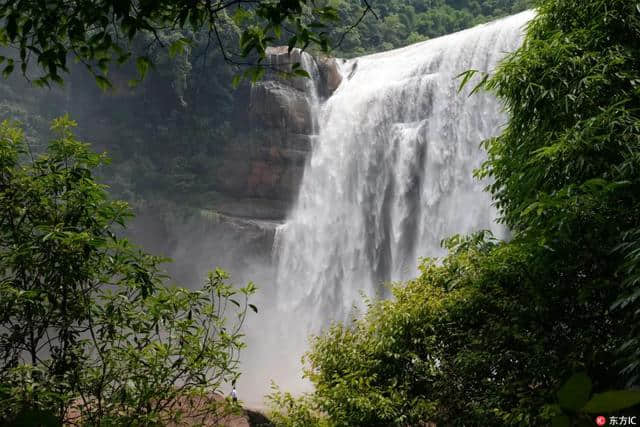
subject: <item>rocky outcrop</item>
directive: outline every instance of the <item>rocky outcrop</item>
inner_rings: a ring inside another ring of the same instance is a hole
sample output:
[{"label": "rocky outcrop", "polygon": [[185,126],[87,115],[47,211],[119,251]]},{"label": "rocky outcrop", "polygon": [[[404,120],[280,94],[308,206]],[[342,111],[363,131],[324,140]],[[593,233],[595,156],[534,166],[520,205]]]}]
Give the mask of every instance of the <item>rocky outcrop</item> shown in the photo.
[{"label": "rocky outcrop", "polygon": [[[129,225],[127,233],[132,240],[143,247],[152,249],[154,253],[161,254],[177,261],[165,265],[170,276],[180,284],[192,288],[198,288],[206,277],[206,272],[219,266],[232,274],[233,283],[242,284],[250,280],[265,284],[273,282],[272,272],[265,267],[258,275],[256,266],[270,266],[272,244],[277,226],[276,222],[223,215],[216,211],[186,208],[167,202],[143,202],[135,205],[136,217]],[[239,206],[229,209],[235,214],[238,210],[252,204],[238,202]],[[259,215],[264,206],[256,204],[253,211],[245,213]]]},{"label": "rocky outcrop", "polygon": [[324,57],[317,60],[321,80],[320,89],[320,95],[325,98],[330,97],[340,85],[343,79],[343,76],[340,70],[339,59],[328,57]]},{"label": "rocky outcrop", "polygon": [[[250,218],[282,220],[296,195],[307,157],[311,150],[316,127],[313,109],[336,90],[342,81],[339,60],[332,58],[316,58],[295,48],[290,54],[286,46],[267,49],[267,71],[263,80],[241,90],[236,100],[236,129],[247,129],[237,137],[242,140],[228,145],[223,156],[224,160],[217,176],[221,192],[235,199],[233,203],[217,201],[213,208],[225,214]],[[297,62],[312,78],[282,76],[282,72],[291,72]],[[255,216],[257,210],[260,214]]]},{"label": "rocky outcrop", "polygon": [[286,81],[269,80],[261,82],[255,84],[251,91],[251,95],[248,107],[249,116],[252,123],[262,128],[269,129],[282,129],[293,134],[309,134],[313,132],[312,104],[314,94],[309,92],[315,89],[313,86],[304,91],[294,87],[296,78],[289,86]]}]

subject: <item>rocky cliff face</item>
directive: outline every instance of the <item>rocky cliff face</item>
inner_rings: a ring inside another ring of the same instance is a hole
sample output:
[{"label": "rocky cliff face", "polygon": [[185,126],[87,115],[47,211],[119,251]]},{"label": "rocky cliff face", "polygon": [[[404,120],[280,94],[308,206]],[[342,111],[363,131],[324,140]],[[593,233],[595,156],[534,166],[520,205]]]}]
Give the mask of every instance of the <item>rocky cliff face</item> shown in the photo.
[{"label": "rocky cliff face", "polygon": [[[78,136],[92,143],[93,150],[107,152],[114,161],[105,178],[118,198],[154,200],[165,199],[183,203],[191,207],[209,209],[234,217],[282,221],[295,196],[315,133],[312,111],[315,105],[330,96],[341,83],[340,63],[332,58],[316,58],[295,48],[290,54],[286,47],[268,48],[267,73],[262,80],[253,85],[247,84],[231,92],[230,75],[220,75],[220,70],[232,71],[225,64],[192,71],[185,98],[176,89],[175,77],[166,65],[160,66],[137,88],[128,88],[126,70],[115,69],[110,75],[116,89],[102,93],[83,68],[75,67],[64,87],[47,90],[32,87],[18,75],[0,84],[3,103],[0,107],[0,119],[19,119],[27,125],[27,134],[35,140],[47,140],[50,119],[66,113],[79,122]],[[285,78],[280,73],[290,71],[297,62],[312,78]]]},{"label": "rocky cliff face", "polygon": [[219,266],[232,274],[233,283],[240,285],[252,280],[259,284],[261,288],[269,289],[275,279],[271,263],[271,250],[277,223],[273,222],[230,217],[209,210],[189,209],[180,209],[162,202],[147,202],[136,206],[137,215],[126,231],[132,241],[153,252],[168,257],[175,261],[164,265],[170,276],[180,284],[194,288],[201,286],[207,272]]},{"label": "rocky cliff face", "polygon": [[[173,205],[154,202],[137,205],[138,216],[129,231],[135,241],[179,262],[168,265],[171,276],[187,286],[198,286],[207,270],[219,266],[231,272],[236,283],[254,280],[261,286],[263,297],[273,291],[270,286],[275,280],[271,256],[271,250],[276,228],[284,219],[296,196],[307,158],[311,150],[316,129],[313,109],[336,90],[342,78],[337,60],[330,58],[317,59],[296,49],[290,55],[286,47],[268,49],[268,71],[262,81],[242,87],[234,93],[234,139],[225,145],[215,177],[215,197],[201,206],[191,206],[184,213]],[[294,63],[300,63],[312,78],[285,78],[278,73],[290,70]]]},{"label": "rocky cliff face", "polygon": [[[110,184],[112,196],[132,201],[138,217],[128,230],[133,240],[152,252],[172,257],[176,261],[168,266],[177,282],[192,286],[199,284],[208,269],[219,266],[237,273],[236,278],[243,282],[249,266],[268,266],[271,262],[271,247],[276,226],[283,220],[296,195],[315,133],[312,108],[336,90],[341,80],[338,61],[327,58],[315,58],[298,50],[288,52],[285,46],[268,50],[268,71],[262,81],[230,92],[231,70],[223,63],[193,70],[184,97],[176,89],[174,68],[162,64],[137,88],[128,88],[126,78],[135,76],[135,70],[113,70],[112,77],[117,90],[102,92],[82,67],[74,68],[64,87],[47,90],[32,87],[18,74],[0,84],[0,119],[16,119],[24,122],[28,136],[41,150],[49,137],[49,120],[66,113],[79,122],[78,137],[91,143],[94,150],[107,152],[114,161],[99,180]],[[300,63],[312,78],[284,78],[278,73],[291,70],[294,63]],[[271,273],[267,267],[254,278],[266,283],[271,282]]]},{"label": "rocky cliff face", "polygon": [[[338,62],[332,58],[317,59],[296,49],[289,54],[286,47],[268,49],[268,72],[263,80],[241,91],[236,98],[236,126],[248,144],[228,144],[223,155],[224,162],[216,177],[222,193],[229,196],[229,200],[223,200],[215,209],[224,214],[243,217],[276,220],[283,220],[297,192],[307,156],[311,149],[315,131],[312,111],[321,100],[331,95],[339,86],[341,79]],[[290,71],[294,63],[300,63],[312,78],[287,78],[279,76],[279,72]]]}]

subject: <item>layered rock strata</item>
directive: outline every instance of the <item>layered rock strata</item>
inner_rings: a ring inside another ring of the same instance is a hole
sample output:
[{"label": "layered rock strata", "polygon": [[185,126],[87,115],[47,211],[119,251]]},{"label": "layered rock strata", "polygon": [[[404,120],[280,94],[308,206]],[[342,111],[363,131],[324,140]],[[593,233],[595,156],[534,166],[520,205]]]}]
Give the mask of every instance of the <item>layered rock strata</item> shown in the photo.
[{"label": "layered rock strata", "polygon": [[[241,133],[242,143],[228,144],[225,150],[223,166],[219,169],[217,179],[221,193],[230,196],[228,200],[223,197],[216,201],[214,209],[224,214],[240,217],[273,220],[283,220],[296,194],[316,130],[313,111],[317,104],[331,95],[338,87],[342,79],[338,60],[331,58],[317,59],[307,53],[294,50],[289,54],[287,47],[268,48],[267,72],[263,80],[241,90],[236,100],[236,118],[235,129],[247,131]],[[296,62],[309,73],[310,78],[282,76],[282,72],[290,72]]]}]

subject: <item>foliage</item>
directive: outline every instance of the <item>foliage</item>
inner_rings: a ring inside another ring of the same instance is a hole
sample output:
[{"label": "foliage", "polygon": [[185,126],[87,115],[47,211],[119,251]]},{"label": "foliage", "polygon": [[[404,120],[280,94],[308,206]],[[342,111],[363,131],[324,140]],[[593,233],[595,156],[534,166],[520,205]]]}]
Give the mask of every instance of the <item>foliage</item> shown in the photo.
[{"label": "foliage", "polygon": [[[349,0],[327,0],[327,4],[338,10],[342,19],[330,29],[336,55],[350,57],[392,49],[465,29],[466,28],[524,10],[533,3],[529,0],[374,0],[370,2],[372,13],[364,14],[367,7],[360,2]],[[363,20],[358,23],[360,16]]]},{"label": "foliage", "polygon": [[552,427],[568,427],[572,425],[593,426],[592,420],[595,416],[617,412],[640,404],[640,391],[611,391],[594,395],[590,397],[592,389],[591,379],[585,373],[578,373],[571,376],[558,392],[558,402],[543,409],[551,414],[555,414],[552,419]]},{"label": "foliage", "polygon": [[567,281],[565,271],[552,253],[524,242],[495,242],[483,235],[451,239],[448,243],[451,254],[439,265],[431,260],[424,261],[420,278],[393,288],[394,299],[373,303],[364,318],[356,320],[353,326],[334,325],[325,335],[315,338],[308,357],[308,374],[315,386],[318,404],[337,425],[413,425],[417,422],[431,420],[443,425],[544,425],[539,409],[552,399],[562,380],[578,369],[594,372],[593,381],[599,389],[620,388],[625,384],[615,376],[613,348],[622,341],[621,321],[608,313],[608,305],[617,290],[606,282],[586,286],[579,281]]},{"label": "foliage", "polygon": [[[640,187],[640,11],[634,1],[543,0],[521,48],[509,56],[483,84],[503,100],[511,119],[500,136],[485,142],[489,158],[477,174],[494,182],[488,188],[513,238],[508,242],[498,242],[485,233],[448,239],[445,243],[450,255],[438,261],[424,260],[419,279],[393,287],[393,300],[370,303],[366,315],[350,325],[335,325],[312,342],[306,373],[315,386],[313,402],[336,425],[414,425],[429,420],[441,425],[548,425],[568,425],[567,415],[619,410],[637,404],[637,392],[621,389],[638,384],[638,242]],[[620,374],[620,348],[625,364]],[[571,376],[577,372],[586,372],[590,376]],[[602,391],[589,398],[592,389]]]},{"label": "foliage", "polygon": [[[505,103],[512,119],[499,137],[485,143],[489,157],[479,176],[492,177],[496,182],[489,187],[507,225],[518,235],[525,236],[551,248],[572,267],[572,276],[587,282],[603,275],[617,287],[622,281],[629,288],[629,297],[618,302],[616,316],[622,317],[637,309],[640,223],[640,176],[638,172],[640,164],[640,11],[633,0],[618,0],[613,2],[564,0],[541,2],[539,17],[530,24],[524,46],[504,61],[488,85]],[[625,345],[628,356],[624,373],[631,383],[637,383],[640,364],[637,351],[639,333],[637,320],[628,324],[634,335]]]},{"label": "foliage", "polygon": [[[140,36],[152,36],[151,42],[167,48],[172,56],[186,49],[194,40],[194,33],[205,32],[209,42],[215,43],[228,62],[254,64],[239,76],[258,80],[265,71],[259,64],[266,58],[265,48],[273,43],[286,44],[289,48],[315,46],[326,52],[332,44],[338,44],[341,53],[360,54],[381,48],[386,49],[455,31],[523,9],[529,4],[529,0],[449,0],[375,1],[329,0],[318,2],[307,0],[211,1],[145,1],[141,2],[106,0],[94,1],[78,0],[73,2],[57,1],[48,3],[46,8],[36,1],[0,2],[0,45],[13,48],[17,52],[1,56],[4,77],[10,75],[18,64],[25,77],[34,72],[31,64],[37,65],[40,71],[34,82],[39,85],[48,85],[52,82],[62,83],[61,73],[68,72],[68,56],[82,63],[91,73],[100,87],[107,88],[113,86],[108,74],[110,63],[122,64],[132,60],[142,79],[154,63],[144,52],[139,55],[133,47]],[[235,24],[239,37],[238,44],[226,41],[227,27]],[[162,32],[179,30],[186,35],[164,44]],[[242,57],[256,60],[247,62]],[[342,20],[343,26],[335,25]]]},{"label": "foliage", "polygon": [[[166,30],[206,31],[209,39],[218,45],[227,60],[234,61],[235,56],[246,58],[256,54],[258,64],[265,58],[265,49],[270,43],[283,37],[283,29],[287,34],[289,46],[316,44],[324,50],[328,49],[326,25],[338,19],[336,9],[326,6],[317,6],[311,0],[210,1],[172,0],[134,2],[129,0],[102,0],[98,1],[78,0],[70,2],[60,0],[47,2],[46,8],[39,1],[0,1],[0,44],[15,48],[19,54],[17,58],[10,55],[0,57],[6,64],[3,70],[5,76],[12,74],[16,64],[20,64],[22,73],[26,76],[32,63],[36,62],[41,72],[34,82],[40,85],[47,85],[51,82],[62,82],[61,72],[68,72],[67,60],[69,55],[86,66],[101,87],[111,87],[111,82],[108,78],[108,64],[129,62],[133,52],[132,44],[140,34],[151,34],[156,42],[162,44],[159,33]],[[240,35],[239,54],[233,55],[220,33],[227,22],[232,19],[243,27]],[[153,64],[146,55],[137,55],[134,62],[142,78]],[[169,52],[174,54],[183,50],[190,42],[191,38],[179,38],[168,45]],[[253,67],[246,76],[258,77],[261,67]]]},{"label": "foliage", "polygon": [[152,425],[179,420],[185,410],[193,417],[218,417],[224,415],[226,403],[215,401],[214,396],[223,384],[238,378],[238,355],[243,346],[241,330],[248,308],[257,311],[247,300],[256,289],[252,284],[237,290],[226,283],[228,276],[220,270],[211,273],[204,287],[194,291],[166,285],[159,268],[162,259],[145,254],[119,235],[116,226],[123,226],[131,214],[125,202],[109,200],[104,186],[94,182],[93,170],[106,162],[105,156],[91,153],[87,145],[76,140],[71,132],[76,123],[65,117],[54,121],[52,128],[58,137],[49,144],[47,153],[35,157],[24,143],[22,131],[5,121],[0,128],[0,315],[0,420],[8,422],[15,418],[50,412],[58,422],[80,421],[94,425]]},{"label": "foliage", "polygon": [[269,420],[275,425],[279,427],[289,427],[310,426],[327,427],[331,425],[329,422],[319,411],[312,395],[304,395],[296,397],[287,392],[283,392],[274,384],[272,384],[272,393],[267,396],[267,400],[271,409],[269,413]]}]

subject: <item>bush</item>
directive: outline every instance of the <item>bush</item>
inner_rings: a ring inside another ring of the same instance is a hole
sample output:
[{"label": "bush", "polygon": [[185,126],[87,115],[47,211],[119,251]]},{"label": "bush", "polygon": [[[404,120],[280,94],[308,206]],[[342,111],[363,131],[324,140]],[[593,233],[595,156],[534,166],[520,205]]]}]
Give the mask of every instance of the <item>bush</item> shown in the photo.
[{"label": "bush", "polygon": [[606,282],[586,288],[581,282],[566,283],[563,270],[548,274],[545,270],[552,257],[521,242],[497,243],[480,234],[471,238],[457,238],[449,241],[450,255],[439,265],[431,260],[424,261],[419,279],[393,287],[394,299],[370,304],[367,314],[349,327],[334,325],[326,334],[316,337],[308,357],[308,375],[316,387],[315,394],[319,407],[338,425],[415,425],[428,420],[447,425],[543,425],[540,408],[555,399],[555,391],[574,370],[584,370],[595,373],[594,384],[605,389],[623,386],[613,367],[614,348],[621,343],[621,321],[608,313],[609,303],[616,290]]},{"label": "bush", "polygon": [[226,283],[228,276],[221,269],[211,273],[203,289],[195,291],[166,285],[159,268],[163,259],[146,254],[118,235],[115,225],[122,226],[131,215],[126,203],[108,200],[105,187],[93,181],[92,171],[106,161],[105,156],[91,153],[87,145],[76,140],[71,130],[76,124],[65,117],[54,121],[52,129],[59,137],[50,143],[47,153],[35,158],[23,141],[22,131],[5,121],[0,128],[0,420],[8,421],[46,415],[57,423],[79,421],[93,425],[154,425],[179,420],[186,410],[191,416],[216,417],[224,415],[224,403],[213,399],[223,383],[238,378],[238,355],[244,346],[240,330],[250,305],[247,298],[256,290],[253,285],[237,290]]},{"label": "bush", "polygon": [[315,402],[313,395],[304,395],[296,397],[287,392],[282,392],[276,385],[272,385],[273,392],[266,397],[270,408],[269,419],[275,426],[282,427],[316,426],[321,427],[327,427],[331,425],[324,415],[319,410]]}]

